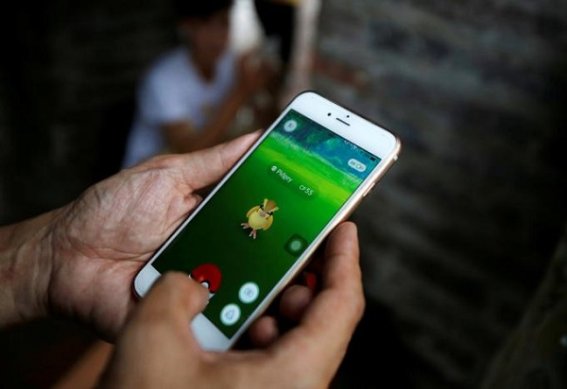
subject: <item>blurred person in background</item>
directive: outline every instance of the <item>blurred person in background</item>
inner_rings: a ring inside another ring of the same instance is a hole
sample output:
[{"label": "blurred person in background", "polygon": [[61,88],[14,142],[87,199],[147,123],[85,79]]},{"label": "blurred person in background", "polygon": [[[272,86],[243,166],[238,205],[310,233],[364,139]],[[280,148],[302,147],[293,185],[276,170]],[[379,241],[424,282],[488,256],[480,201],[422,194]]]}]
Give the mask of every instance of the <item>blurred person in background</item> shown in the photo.
[{"label": "blurred person in background", "polygon": [[307,25],[313,20],[305,20],[305,13],[307,9],[313,11],[313,3],[308,4],[309,0],[253,0],[255,11],[264,34],[264,49],[269,57],[278,62],[279,76],[274,84],[271,92],[280,108],[285,106],[290,99],[302,90],[309,89],[305,79],[309,60],[309,48],[304,45],[309,41],[313,25]]},{"label": "blurred person in background", "polygon": [[268,40],[272,40],[279,58],[285,68],[288,67],[291,59],[295,30],[296,32],[296,14],[301,0],[254,0],[257,14],[265,34]]},{"label": "blurred person in background", "polygon": [[126,147],[123,166],[128,167],[157,154],[168,152],[181,153],[209,147],[230,138],[231,124],[241,108],[274,77],[274,71],[270,63],[252,53],[246,53],[239,57],[229,49],[230,11],[233,0],[210,0],[203,2],[192,2],[188,0],[177,0],[175,5],[178,16],[178,30],[183,44],[160,57],[150,68],[143,79],[138,91],[137,112]]}]

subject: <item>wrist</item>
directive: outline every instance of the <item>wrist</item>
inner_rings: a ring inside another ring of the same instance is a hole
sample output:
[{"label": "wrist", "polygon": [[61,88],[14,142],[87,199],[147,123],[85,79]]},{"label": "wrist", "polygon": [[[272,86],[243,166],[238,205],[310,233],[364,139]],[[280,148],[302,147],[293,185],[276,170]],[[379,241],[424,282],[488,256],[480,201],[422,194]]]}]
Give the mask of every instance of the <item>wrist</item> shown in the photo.
[{"label": "wrist", "polygon": [[55,213],[49,213],[26,221],[0,229],[0,328],[38,318],[46,315],[48,310],[48,296],[47,292],[51,270],[52,261],[51,234],[51,222]]}]

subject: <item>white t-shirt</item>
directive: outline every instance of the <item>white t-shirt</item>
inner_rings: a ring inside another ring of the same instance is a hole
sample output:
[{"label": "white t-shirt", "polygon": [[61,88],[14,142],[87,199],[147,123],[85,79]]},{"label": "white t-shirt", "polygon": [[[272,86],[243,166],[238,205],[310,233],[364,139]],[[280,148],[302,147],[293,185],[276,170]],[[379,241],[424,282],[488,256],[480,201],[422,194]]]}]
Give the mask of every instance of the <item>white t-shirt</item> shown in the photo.
[{"label": "white t-shirt", "polygon": [[133,126],[130,132],[123,162],[123,167],[128,167],[164,151],[166,146],[162,126],[169,122],[188,121],[195,130],[199,131],[213,114],[215,110],[227,95],[235,80],[235,55],[228,50],[220,59],[217,64],[214,79],[209,82],[205,81],[196,70],[191,60],[188,49],[184,47],[178,47],[159,58],[150,68],[143,79],[137,94],[137,109]]}]

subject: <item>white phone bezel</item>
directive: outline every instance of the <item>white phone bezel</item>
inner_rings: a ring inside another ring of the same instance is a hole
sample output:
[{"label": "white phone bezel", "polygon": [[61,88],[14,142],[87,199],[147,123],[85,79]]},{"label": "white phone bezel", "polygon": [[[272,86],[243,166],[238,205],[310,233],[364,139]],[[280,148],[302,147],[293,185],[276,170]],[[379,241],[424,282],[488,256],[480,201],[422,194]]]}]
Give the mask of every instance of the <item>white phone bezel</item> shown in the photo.
[{"label": "white phone bezel", "polygon": [[380,162],[371,174],[367,177],[356,191],[310,245],[303,254],[250,316],[242,325],[232,338],[227,338],[204,314],[200,314],[192,321],[191,326],[195,337],[203,348],[209,350],[221,351],[229,349],[246,329],[269,305],[274,298],[302,267],[326,235],[341,221],[347,218],[356,206],[393,163],[397,159],[401,146],[399,138],[382,127],[312,91],[308,91],[300,94],[293,99],[274,122],[223,178],[197,208],[176,230],[142,268],[134,279],[133,288],[137,296],[141,298],[147,293],[160,274],[151,264],[159,255],[184,228],[217,191],[248,157],[288,112],[292,109],[320,124],[326,128],[380,158]]}]

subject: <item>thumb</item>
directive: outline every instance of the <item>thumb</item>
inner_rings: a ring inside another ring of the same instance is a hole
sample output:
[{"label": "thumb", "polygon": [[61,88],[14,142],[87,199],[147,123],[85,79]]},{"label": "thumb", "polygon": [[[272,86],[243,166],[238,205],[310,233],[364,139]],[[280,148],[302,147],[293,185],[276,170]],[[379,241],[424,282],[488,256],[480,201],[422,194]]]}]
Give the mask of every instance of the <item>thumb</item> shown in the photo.
[{"label": "thumb", "polygon": [[162,375],[154,375],[160,372],[171,371],[171,365],[174,361],[185,363],[189,352],[199,350],[199,346],[191,334],[189,324],[190,320],[206,306],[208,294],[204,288],[184,274],[180,273],[169,273],[163,275],[154,285],[146,296],[139,304],[118,340],[114,354],[102,378],[103,384],[96,386],[101,388],[144,387],[158,387],[151,384],[151,380],[161,379]]},{"label": "thumb", "polygon": [[207,306],[208,294],[206,289],[202,286],[189,278],[186,274],[174,272],[170,272],[165,274],[156,282],[147,295],[141,302],[134,319],[143,322],[155,323],[163,321],[187,329],[190,321]]},{"label": "thumb", "polygon": [[228,142],[217,145],[213,147],[196,151],[183,155],[176,160],[177,166],[182,174],[185,182],[188,186],[194,189],[199,189],[218,181],[237,161],[252,145],[260,137],[260,131],[252,133],[248,133]]}]

